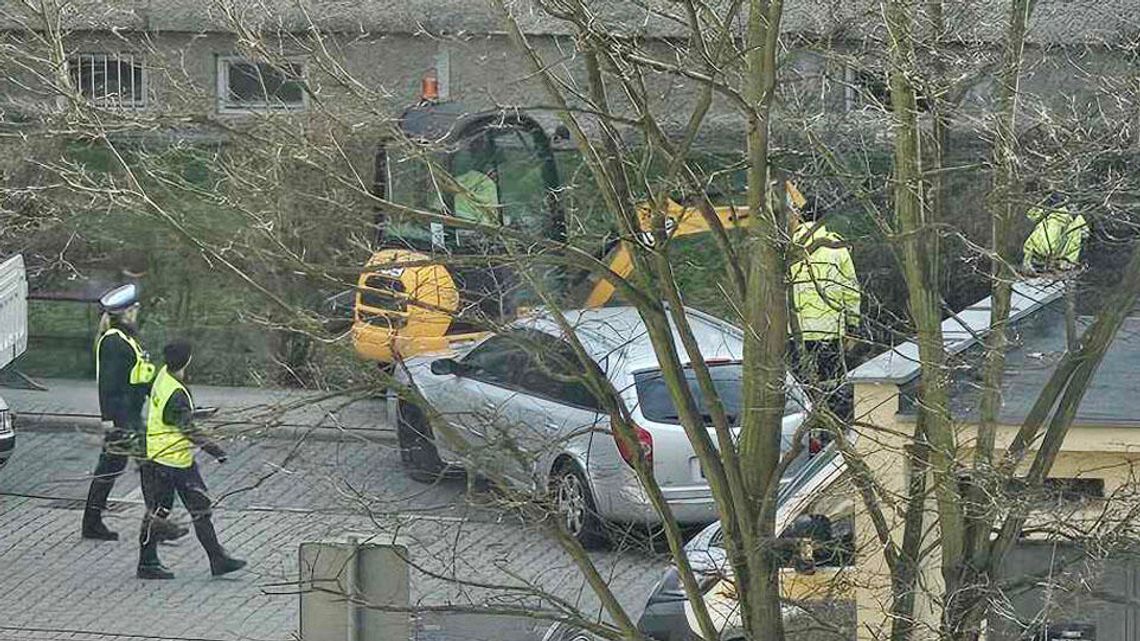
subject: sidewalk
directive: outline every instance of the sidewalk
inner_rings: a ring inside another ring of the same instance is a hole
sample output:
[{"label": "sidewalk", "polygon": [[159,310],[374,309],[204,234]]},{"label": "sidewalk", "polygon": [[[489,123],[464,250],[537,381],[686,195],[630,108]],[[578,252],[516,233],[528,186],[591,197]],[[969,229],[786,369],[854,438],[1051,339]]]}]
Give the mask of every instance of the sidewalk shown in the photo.
[{"label": "sidewalk", "polygon": [[[219,408],[218,413],[203,423],[217,429],[255,434],[262,430],[313,431],[347,431],[386,438],[394,438],[394,430],[387,417],[387,407],[384,399],[363,391],[341,394],[326,392],[238,387],[192,386],[195,404],[200,407],[214,406]],[[54,427],[95,427],[99,418],[96,385],[94,381],[59,379],[37,379],[49,390],[43,391],[0,386],[0,394],[15,414],[18,429],[50,429]]]}]

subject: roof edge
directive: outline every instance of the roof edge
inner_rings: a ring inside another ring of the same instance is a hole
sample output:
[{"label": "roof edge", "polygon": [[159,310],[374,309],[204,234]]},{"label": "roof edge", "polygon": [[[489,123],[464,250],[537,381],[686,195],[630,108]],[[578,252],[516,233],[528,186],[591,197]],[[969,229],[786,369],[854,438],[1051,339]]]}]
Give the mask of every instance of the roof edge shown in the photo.
[{"label": "roof edge", "polygon": [[[882,384],[890,383],[901,385],[909,382],[918,376],[920,369],[917,342],[909,341],[901,345],[896,346],[861,365],[848,375],[848,380],[853,383]],[[942,321],[943,344],[949,354],[958,354],[976,343],[990,332],[989,319],[993,296],[989,296]],[[1014,283],[1009,320],[1010,324],[1035,313],[1062,296],[1065,284],[1052,279],[1039,278]]]}]

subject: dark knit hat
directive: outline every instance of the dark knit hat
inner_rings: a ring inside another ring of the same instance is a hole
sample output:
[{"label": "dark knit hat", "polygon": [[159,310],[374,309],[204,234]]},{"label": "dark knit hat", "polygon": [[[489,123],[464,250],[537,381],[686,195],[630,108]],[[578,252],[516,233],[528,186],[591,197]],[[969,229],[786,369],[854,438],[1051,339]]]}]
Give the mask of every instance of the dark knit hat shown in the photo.
[{"label": "dark knit hat", "polygon": [[181,369],[189,363],[192,353],[192,349],[190,343],[181,340],[169,343],[164,347],[163,351],[165,363],[169,370],[176,371]]}]

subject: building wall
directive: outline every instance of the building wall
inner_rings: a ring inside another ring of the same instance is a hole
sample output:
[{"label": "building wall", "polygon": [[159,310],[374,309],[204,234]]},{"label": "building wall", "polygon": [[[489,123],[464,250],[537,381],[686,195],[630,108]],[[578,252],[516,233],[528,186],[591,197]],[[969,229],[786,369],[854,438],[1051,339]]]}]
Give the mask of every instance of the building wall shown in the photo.
[{"label": "building wall", "polygon": [[[1140,443],[1134,427],[1110,426],[1073,426],[1048,477],[1057,479],[1080,478],[1104,480],[1104,495],[1111,500],[1077,500],[1043,504],[1025,526],[1030,533],[1039,528],[1055,531],[1059,529],[1072,536],[1128,524],[1133,517],[1129,509],[1134,507],[1133,495],[1139,487],[1137,473],[1140,469]],[[910,473],[900,452],[914,430],[914,418],[898,416],[899,389],[893,384],[860,383],[855,385],[855,413],[860,421],[874,427],[860,429],[856,447],[886,496],[902,496]],[[883,550],[868,513],[862,505],[856,505],[857,564],[856,595],[859,641],[872,641],[885,638],[889,632],[890,578]],[[922,578],[923,592],[916,607],[920,618],[919,639],[937,629],[941,606],[928,596],[939,594],[942,583],[936,544],[936,531],[927,531],[925,543],[932,546]],[[976,425],[961,425],[958,432],[959,456],[963,461],[972,460]],[[902,505],[882,506],[893,540],[901,542],[903,522],[896,509]],[[999,449],[1009,445],[1018,426],[999,426],[997,442]],[[934,515],[936,507],[931,500],[927,515]]]}]

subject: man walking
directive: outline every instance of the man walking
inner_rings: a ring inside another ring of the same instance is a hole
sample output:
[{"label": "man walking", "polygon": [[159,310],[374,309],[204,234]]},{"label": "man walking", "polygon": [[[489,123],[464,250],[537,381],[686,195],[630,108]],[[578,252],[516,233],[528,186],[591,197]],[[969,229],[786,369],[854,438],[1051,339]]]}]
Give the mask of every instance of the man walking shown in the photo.
[{"label": "man walking", "polygon": [[194,458],[195,447],[199,447],[222,463],[226,461],[226,453],[219,446],[193,427],[194,411],[193,399],[185,384],[186,371],[192,357],[190,345],[185,342],[173,342],[164,347],[164,365],[155,378],[150,394],[146,430],[146,456],[154,472],[144,478],[143,491],[147,511],[140,532],[140,557],[136,575],[142,579],[172,579],[175,575],[160,563],[157,552],[156,519],[167,518],[175,492],[191,515],[196,536],[208,555],[212,574],[216,576],[236,571],[245,566],[246,562],[229,556],[219,542],[211,518],[212,503]]},{"label": "man walking", "polygon": [[[128,284],[109,291],[99,300],[103,311],[100,335],[95,346],[96,375],[101,418],[106,428],[102,451],[95,470],[87,498],[82,523],[82,537],[89,539],[108,541],[118,539],[118,534],[107,527],[102,518],[110,494],[117,479],[122,473],[130,456],[141,451],[142,424],[141,413],[155,373],[154,366],[140,344],[137,334],[139,306],[137,284]],[[159,539],[164,540],[176,539],[189,531],[164,521],[156,525]]]}]

